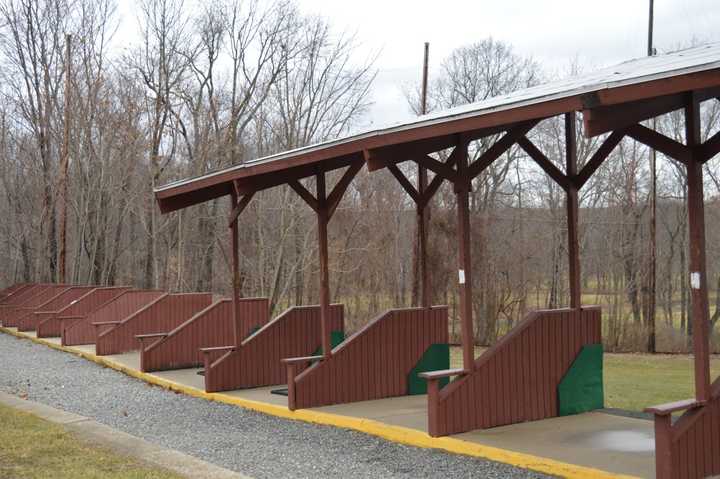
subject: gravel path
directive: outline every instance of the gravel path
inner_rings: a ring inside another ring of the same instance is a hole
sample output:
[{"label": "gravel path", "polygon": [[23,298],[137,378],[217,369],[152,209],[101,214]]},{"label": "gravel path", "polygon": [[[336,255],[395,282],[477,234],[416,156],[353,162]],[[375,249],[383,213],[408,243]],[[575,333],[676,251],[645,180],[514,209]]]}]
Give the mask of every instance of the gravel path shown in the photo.
[{"label": "gravel path", "polygon": [[218,465],[258,478],[323,478],[328,477],[379,478],[389,477],[404,478],[431,477],[476,478],[514,478],[547,477],[540,474],[484,460],[400,445],[354,431],[281,419],[232,406],[176,394],[147,384],[80,358],[0,333],[0,390],[81,415],[163,446],[181,451]]}]

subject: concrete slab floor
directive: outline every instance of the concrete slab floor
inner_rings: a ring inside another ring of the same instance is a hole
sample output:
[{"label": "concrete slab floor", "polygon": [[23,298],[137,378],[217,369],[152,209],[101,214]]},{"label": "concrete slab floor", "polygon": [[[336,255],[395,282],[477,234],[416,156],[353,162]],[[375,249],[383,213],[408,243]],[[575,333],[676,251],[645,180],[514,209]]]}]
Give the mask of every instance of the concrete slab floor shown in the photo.
[{"label": "concrete slab floor", "polygon": [[[651,421],[608,414],[600,411],[578,415],[556,418],[458,434],[452,437],[473,443],[499,448],[593,468],[613,473],[644,477],[654,477],[654,429]],[[312,410],[344,416],[372,420],[395,426],[400,426],[427,432],[427,399],[425,395],[416,395],[321,407]],[[237,390],[222,393],[230,396],[269,404],[285,406],[287,401],[286,397],[270,393],[276,386],[243,390]],[[204,391],[204,380],[197,368],[150,373],[161,378]],[[139,370],[139,351],[104,357],[127,367]],[[94,348],[81,347],[67,348],[94,354]]]}]

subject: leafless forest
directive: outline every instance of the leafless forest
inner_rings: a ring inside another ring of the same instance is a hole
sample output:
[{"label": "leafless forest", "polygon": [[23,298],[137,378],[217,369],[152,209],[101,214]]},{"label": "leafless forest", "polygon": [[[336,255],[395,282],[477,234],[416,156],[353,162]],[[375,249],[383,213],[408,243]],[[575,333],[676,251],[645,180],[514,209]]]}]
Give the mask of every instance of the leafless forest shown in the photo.
[{"label": "leafless forest", "polygon": [[[0,0],[1,109],[0,113],[0,283],[59,280],[61,257],[66,256],[66,282],[129,285],[178,291],[211,291],[228,294],[230,290],[228,200],[217,200],[163,217],[153,201],[152,186],[348,134],[365,121],[375,74],[374,57],[365,55],[353,35],[337,30],[324,18],[304,16],[291,0],[225,0],[186,5],[180,0],[137,1],[141,37],[127,40],[115,36],[119,20],[113,0]],[[626,138],[582,191],[580,225],[584,303],[603,305],[605,346],[611,350],[648,350],[648,324],[656,321],[658,351],[685,351],[691,326],[688,289],[686,190],[685,170],[658,153],[656,287],[652,287],[650,235],[651,175],[649,149]],[[568,301],[565,193],[516,147],[475,180],[471,194],[475,332],[478,344],[491,344],[531,308],[564,306]],[[388,307],[417,303],[418,287],[414,279],[414,205],[387,170],[371,174],[360,172],[330,224],[331,300],[345,303],[351,330]],[[287,187],[258,193],[241,220],[242,291],[245,296],[268,296],[275,314],[290,304],[318,303],[315,219],[308,207]],[[429,111],[435,111],[510,92],[554,77],[538,63],[515,53],[510,45],[487,38],[459,47],[446,59],[434,59],[429,88]],[[456,232],[454,196],[446,185],[433,203],[430,224],[430,267],[435,303],[456,304]],[[720,317],[720,218],[718,160],[707,163],[706,200],[708,259],[713,327]],[[563,169],[563,121],[545,120],[533,140]],[[702,113],[704,138],[720,127],[720,102],[708,102]],[[670,114],[657,120],[657,129],[683,142],[682,117]],[[581,166],[603,138],[589,140],[579,137]],[[418,111],[418,86],[405,87],[409,110]],[[479,155],[495,139],[478,140],[471,151]],[[66,33],[72,34],[71,55],[66,55]],[[583,69],[574,63],[567,74]]]}]

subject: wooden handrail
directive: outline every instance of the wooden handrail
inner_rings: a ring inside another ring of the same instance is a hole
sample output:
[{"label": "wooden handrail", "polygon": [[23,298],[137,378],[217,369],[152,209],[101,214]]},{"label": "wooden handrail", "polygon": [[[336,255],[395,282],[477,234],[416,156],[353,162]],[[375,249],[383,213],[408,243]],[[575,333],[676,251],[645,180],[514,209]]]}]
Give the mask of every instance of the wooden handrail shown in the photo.
[{"label": "wooden handrail", "polygon": [[205,354],[213,353],[214,352],[227,351],[231,351],[235,349],[235,346],[219,346],[221,347],[216,347],[200,348],[200,351]]},{"label": "wooden handrail", "polygon": [[95,326],[116,325],[121,323],[121,321],[120,321],[105,321],[101,322],[93,322],[92,324]]},{"label": "wooden handrail", "polygon": [[314,361],[318,360],[322,360],[324,356],[320,355],[310,356],[290,358],[285,358],[280,361],[286,364],[295,364]]},{"label": "wooden handrail", "polygon": [[143,334],[137,335],[135,337],[140,340],[152,338],[166,337],[169,333],[151,333],[147,334]]},{"label": "wooden handrail", "polygon": [[663,416],[670,415],[675,412],[693,409],[704,406],[707,401],[699,401],[695,399],[688,399],[670,403],[660,404],[662,405],[651,406],[644,409],[644,412],[653,414],[659,416]]},{"label": "wooden handrail", "polygon": [[429,380],[439,380],[444,378],[466,374],[468,372],[464,369],[460,368],[451,369],[431,371],[419,373],[418,376],[424,379]]}]

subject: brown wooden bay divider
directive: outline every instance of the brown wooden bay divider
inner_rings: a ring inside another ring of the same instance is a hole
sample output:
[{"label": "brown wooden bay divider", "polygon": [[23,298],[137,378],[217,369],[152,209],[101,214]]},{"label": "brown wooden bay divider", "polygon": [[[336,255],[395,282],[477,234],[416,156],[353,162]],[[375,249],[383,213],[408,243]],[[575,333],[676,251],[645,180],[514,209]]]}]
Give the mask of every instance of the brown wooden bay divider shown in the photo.
[{"label": "brown wooden bay divider", "polygon": [[[705,405],[691,399],[649,408],[645,410],[655,414],[656,468],[656,479],[697,479],[720,475],[720,379],[717,379],[712,386],[711,398]],[[673,423],[672,414],[684,410],[686,411]]]},{"label": "brown wooden bay divider", "polygon": [[37,337],[41,338],[50,337],[60,337],[62,328],[75,321],[80,320],[103,305],[121,294],[130,288],[124,287],[98,287],[92,289],[79,298],[55,313],[48,315],[37,324]]},{"label": "brown wooden bay divider", "polygon": [[140,349],[140,343],[135,336],[140,335],[158,333],[171,330],[211,304],[213,295],[209,293],[166,293],[133,314],[120,321],[101,321],[93,324],[99,328],[96,344],[96,354],[103,355],[117,354]]},{"label": "brown wooden bay divider", "polygon": [[559,416],[558,386],[584,345],[601,343],[601,308],[590,307],[579,310],[570,309],[542,310],[531,312],[526,319],[503,337],[476,360],[472,371],[459,377],[440,390],[437,382],[444,376],[441,371],[437,376],[429,372],[428,399],[429,434],[433,437]]},{"label": "brown wooden bay divider", "polygon": [[288,405],[291,410],[406,395],[408,390],[408,375],[432,344],[448,344],[448,310],[445,305],[430,308],[393,309],[382,314],[334,349],[330,358],[315,363],[298,374],[298,367],[307,363],[309,358],[299,358],[287,359],[288,389]]},{"label": "brown wooden bay divider", "polygon": [[72,286],[36,308],[36,309],[21,316],[17,320],[17,326],[18,330],[23,332],[36,330],[38,324],[42,321],[55,315],[61,310],[91,291],[96,287],[92,286]]},{"label": "brown wooden bay divider", "polygon": [[0,292],[0,304],[4,304],[8,301],[11,296],[26,288],[30,287],[33,283],[19,283],[14,285],[13,285],[4,289]]},{"label": "brown wooden bay divider", "polygon": [[120,321],[133,314],[164,294],[161,290],[126,290],[94,311],[64,327],[61,332],[61,343],[68,346],[73,345],[94,344],[97,338],[97,327],[92,323],[104,321]]},{"label": "brown wooden bay divider", "polygon": [[32,284],[7,298],[6,302],[0,305],[0,316],[4,310],[10,310],[14,306],[20,305],[40,292],[46,289],[50,285],[46,284]]},{"label": "brown wooden bay divider", "polygon": [[[209,348],[203,349],[204,359],[206,391],[211,392],[285,384],[287,377],[282,359],[298,355],[306,356],[315,353],[321,345],[320,305],[291,307],[243,341],[238,349],[231,347]],[[340,304],[332,304],[330,308],[330,331],[344,331],[344,307]]]},{"label": "brown wooden bay divider", "polygon": [[0,324],[7,327],[17,327],[19,318],[30,312],[31,312],[69,287],[65,285],[48,285],[47,287],[37,290],[35,294],[18,305],[8,305],[4,308],[0,310]]},{"label": "brown wooden bay divider", "polygon": [[[203,354],[200,348],[212,348],[232,344],[234,335],[233,303],[231,299],[224,298],[215,302],[169,332],[143,335],[138,336],[142,344],[141,351],[141,370],[147,372],[183,368],[198,367],[203,364]],[[240,334],[243,339],[269,321],[269,300],[265,298],[240,298],[239,303],[239,314],[242,324]]]}]

